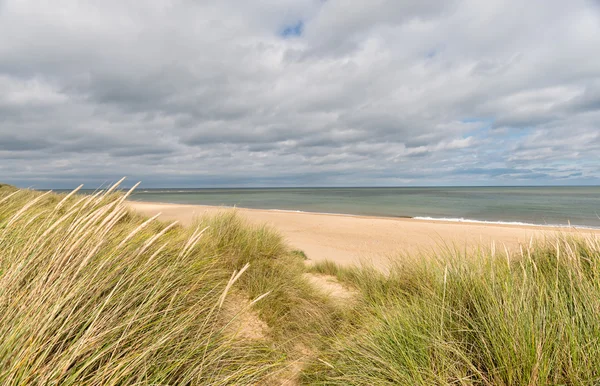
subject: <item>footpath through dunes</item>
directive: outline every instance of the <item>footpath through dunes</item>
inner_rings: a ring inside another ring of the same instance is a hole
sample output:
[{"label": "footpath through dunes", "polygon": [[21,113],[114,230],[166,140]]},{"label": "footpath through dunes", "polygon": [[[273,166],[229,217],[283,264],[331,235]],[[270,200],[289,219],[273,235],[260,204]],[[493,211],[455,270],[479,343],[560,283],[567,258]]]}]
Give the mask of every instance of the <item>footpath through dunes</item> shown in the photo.
[{"label": "footpath through dunes", "polygon": [[[401,254],[426,254],[443,249],[451,249],[463,252],[495,243],[498,250],[519,248],[519,244],[528,244],[532,238],[541,238],[554,235],[558,232],[585,235],[600,235],[600,230],[495,224],[466,223],[393,218],[276,211],[238,208],[238,213],[251,222],[258,224],[267,224],[276,228],[293,248],[303,250],[310,262],[318,262],[329,260],[341,265],[353,265],[365,261],[382,268],[388,265],[389,260]],[[213,214],[230,208],[222,207],[142,202],[129,202],[130,207],[147,215],[161,214],[160,218],[164,220],[178,220],[184,224],[189,224],[196,218],[205,214]]]}]

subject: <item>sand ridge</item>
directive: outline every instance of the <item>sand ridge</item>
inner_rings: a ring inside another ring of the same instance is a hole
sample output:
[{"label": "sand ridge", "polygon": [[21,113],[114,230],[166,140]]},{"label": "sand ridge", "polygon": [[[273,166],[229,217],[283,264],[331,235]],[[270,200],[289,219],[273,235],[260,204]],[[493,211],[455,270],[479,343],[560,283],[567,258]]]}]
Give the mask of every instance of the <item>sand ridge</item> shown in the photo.
[{"label": "sand ridge", "polygon": [[[550,236],[559,232],[599,236],[600,230],[540,227],[536,226],[457,222],[362,216],[358,216],[236,208],[237,212],[249,221],[256,224],[269,224],[280,232],[292,248],[303,250],[310,261],[331,260],[339,264],[346,265],[358,264],[362,261],[367,261],[379,266],[384,266],[393,258],[401,254],[429,253],[450,247],[460,250],[475,248],[482,245],[490,245],[493,240],[500,249],[503,244],[510,248],[529,243],[531,238]],[[135,210],[147,215],[162,213],[160,217],[163,221],[178,220],[184,224],[190,224],[196,217],[232,209],[227,207],[157,203],[128,201],[128,205]]]}]

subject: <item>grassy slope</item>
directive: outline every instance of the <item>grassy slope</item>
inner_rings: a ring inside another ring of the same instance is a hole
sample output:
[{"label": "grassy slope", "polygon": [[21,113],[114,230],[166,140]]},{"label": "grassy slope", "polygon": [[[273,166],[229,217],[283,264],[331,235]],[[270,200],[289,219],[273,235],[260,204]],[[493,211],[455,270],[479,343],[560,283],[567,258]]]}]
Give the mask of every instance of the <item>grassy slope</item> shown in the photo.
[{"label": "grassy slope", "polygon": [[304,381],[308,383],[336,385],[446,384],[521,385],[573,384],[590,385],[600,383],[600,243],[598,239],[576,239],[564,237],[560,240],[548,240],[526,247],[517,255],[494,253],[493,249],[482,251],[478,256],[413,260],[408,259],[392,268],[390,274],[385,276],[372,269],[342,269],[330,263],[317,265],[313,270],[336,275],[340,280],[360,289],[361,299],[357,309],[361,316],[353,332],[335,337],[318,362],[305,372]]},{"label": "grassy slope", "polygon": [[[357,292],[355,301],[336,304],[308,284],[301,252],[288,251],[278,235],[267,228],[249,226],[233,213],[202,219],[194,227],[184,228],[152,221],[127,211],[120,195],[111,194],[94,197],[66,196],[20,191],[0,186],[0,337],[0,384],[221,384],[278,383],[293,378],[296,362],[306,356],[312,359],[301,375],[301,381],[308,384],[368,385],[401,384],[480,384],[489,385],[594,384],[600,382],[600,241],[565,238],[527,246],[516,256],[489,250],[468,257],[449,251],[446,257],[402,258],[387,275],[368,267],[348,269],[322,262],[310,270],[331,275]],[[228,328],[232,316],[219,307],[224,292],[231,298],[261,299],[251,306],[269,327],[264,339],[239,339]],[[231,286],[231,274],[245,269],[242,275]]]},{"label": "grassy slope", "polygon": [[[190,228],[150,221],[127,210],[123,203],[123,195],[104,193],[94,196],[43,194],[0,187],[0,337],[0,384],[240,384],[277,382],[279,373],[285,376],[286,367],[298,356],[297,346],[289,344],[289,340],[311,340],[302,334],[300,326],[312,326],[316,335],[333,331],[330,324],[333,307],[302,280],[302,259],[289,254],[278,235],[268,229],[248,226],[233,214],[207,218]],[[234,292],[251,300],[270,292],[253,306],[272,328],[267,339],[240,340],[227,329],[231,317],[219,308],[225,292]],[[231,274],[244,269],[243,274],[232,284]]]}]

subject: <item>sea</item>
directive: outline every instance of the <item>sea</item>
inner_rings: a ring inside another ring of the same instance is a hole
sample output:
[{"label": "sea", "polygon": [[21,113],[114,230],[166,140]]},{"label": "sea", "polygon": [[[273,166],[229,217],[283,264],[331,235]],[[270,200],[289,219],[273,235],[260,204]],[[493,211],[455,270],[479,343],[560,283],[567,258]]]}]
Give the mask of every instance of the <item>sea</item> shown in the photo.
[{"label": "sea", "polygon": [[469,222],[521,224],[591,228],[600,228],[600,186],[538,186],[534,187],[419,187],[335,188],[274,188],[196,189],[139,189],[132,195],[131,200],[167,203],[193,204],[288,211],[409,218]]}]

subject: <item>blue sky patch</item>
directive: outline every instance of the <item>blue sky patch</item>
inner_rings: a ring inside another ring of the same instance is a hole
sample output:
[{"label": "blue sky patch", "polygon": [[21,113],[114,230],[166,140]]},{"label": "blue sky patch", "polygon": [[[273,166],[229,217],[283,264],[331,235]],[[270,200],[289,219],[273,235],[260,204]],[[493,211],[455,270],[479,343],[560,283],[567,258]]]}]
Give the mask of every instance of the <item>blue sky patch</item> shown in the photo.
[{"label": "blue sky patch", "polygon": [[281,36],[285,38],[301,36],[303,32],[304,26],[304,25],[303,21],[298,21],[296,24],[285,26],[281,33]]}]

